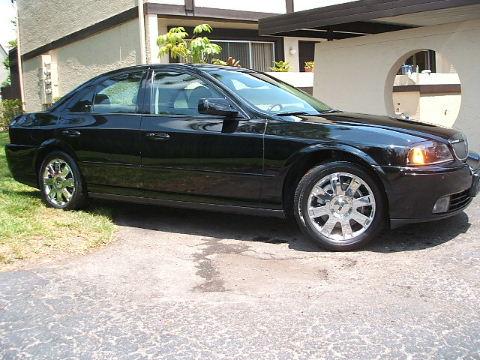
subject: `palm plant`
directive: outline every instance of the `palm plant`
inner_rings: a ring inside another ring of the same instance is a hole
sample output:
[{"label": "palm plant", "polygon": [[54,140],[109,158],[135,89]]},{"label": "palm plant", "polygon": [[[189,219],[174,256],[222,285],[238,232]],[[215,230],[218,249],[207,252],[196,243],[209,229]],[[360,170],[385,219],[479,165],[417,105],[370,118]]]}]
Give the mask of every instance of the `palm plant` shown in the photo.
[{"label": "palm plant", "polygon": [[184,27],[178,27],[172,28],[165,34],[159,36],[156,43],[160,46],[159,56],[168,55],[174,59],[181,59],[188,63],[206,63],[212,56],[220,53],[222,49],[219,45],[212,43],[208,37],[204,36],[199,36],[205,33],[212,33],[212,27],[207,24],[200,24],[193,29],[193,37],[189,39],[189,35],[186,31]]}]

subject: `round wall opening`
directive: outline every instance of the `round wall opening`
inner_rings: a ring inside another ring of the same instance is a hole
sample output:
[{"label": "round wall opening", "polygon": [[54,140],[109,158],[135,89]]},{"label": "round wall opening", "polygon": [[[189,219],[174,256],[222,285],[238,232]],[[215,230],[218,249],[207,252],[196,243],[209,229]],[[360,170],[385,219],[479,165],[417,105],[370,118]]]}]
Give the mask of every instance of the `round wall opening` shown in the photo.
[{"label": "round wall opening", "polygon": [[410,52],[396,62],[388,79],[392,90],[392,111],[396,117],[448,127],[453,127],[460,110],[461,100],[461,82],[453,64],[448,61],[440,52],[428,50],[418,50]]}]

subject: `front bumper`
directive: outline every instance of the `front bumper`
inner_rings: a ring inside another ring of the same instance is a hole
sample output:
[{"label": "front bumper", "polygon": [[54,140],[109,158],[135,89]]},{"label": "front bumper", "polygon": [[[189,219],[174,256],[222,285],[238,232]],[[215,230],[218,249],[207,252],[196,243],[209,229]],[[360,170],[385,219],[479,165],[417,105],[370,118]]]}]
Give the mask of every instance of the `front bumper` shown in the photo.
[{"label": "front bumper", "polygon": [[[455,168],[431,168],[427,170],[392,167],[382,167],[383,172],[386,178],[386,186],[389,209],[390,223],[392,229],[406,224],[439,220],[455,215],[465,209],[479,192],[480,168],[473,169],[468,163],[463,166]],[[437,200],[446,196],[450,196],[450,205],[446,212],[434,214],[433,208]]]}]

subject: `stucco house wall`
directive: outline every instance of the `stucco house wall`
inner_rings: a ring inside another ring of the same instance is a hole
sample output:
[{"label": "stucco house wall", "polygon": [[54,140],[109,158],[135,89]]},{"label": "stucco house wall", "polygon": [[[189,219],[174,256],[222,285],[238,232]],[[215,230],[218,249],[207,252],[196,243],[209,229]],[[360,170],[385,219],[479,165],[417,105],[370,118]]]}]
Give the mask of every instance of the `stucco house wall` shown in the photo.
[{"label": "stucco house wall", "polygon": [[18,18],[20,37],[22,43],[21,50],[22,55],[26,53],[60,38],[64,36],[106,19],[136,6],[136,0],[111,0],[107,1],[89,0],[84,0],[80,1],[76,0],[18,0],[17,3],[19,18]]},{"label": "stucco house wall", "polygon": [[[52,58],[52,63],[56,63],[56,76],[58,83],[55,93],[61,96],[68,92],[81,83],[99,74],[122,67],[135,65],[140,62],[140,52],[138,18],[87,38],[49,52]],[[41,67],[41,60],[39,56],[23,62],[25,105],[26,111],[36,111],[41,110],[42,103],[41,90],[41,84],[39,80],[39,71]]]},{"label": "stucco house wall", "polygon": [[440,53],[451,62],[457,71],[461,82],[462,96],[459,115],[453,126],[465,132],[469,137],[471,148],[480,150],[480,103],[477,98],[480,91],[480,67],[475,65],[474,59],[480,58],[480,20],[469,21],[412,29],[316,44],[315,57],[316,66],[313,95],[336,108],[352,111],[386,115],[393,115],[392,87],[396,73],[407,58],[419,50],[430,49]]},{"label": "stucco house wall", "polygon": [[40,55],[22,63],[23,82],[24,100],[25,111],[37,111],[41,110],[42,99],[41,90],[41,85],[39,81],[41,68],[42,64]]},{"label": "stucco house wall", "polygon": [[140,52],[138,19],[135,19],[90,37],[52,51],[52,56],[58,66],[59,94],[65,94],[81,83],[82,83],[95,76],[105,72],[123,67],[135,65],[140,63]]}]

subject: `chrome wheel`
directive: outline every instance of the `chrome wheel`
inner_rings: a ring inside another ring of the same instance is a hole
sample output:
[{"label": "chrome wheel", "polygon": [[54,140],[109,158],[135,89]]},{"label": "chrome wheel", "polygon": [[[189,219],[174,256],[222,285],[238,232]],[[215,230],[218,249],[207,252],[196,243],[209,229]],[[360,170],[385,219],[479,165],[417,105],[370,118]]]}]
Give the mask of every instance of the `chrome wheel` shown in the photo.
[{"label": "chrome wheel", "polygon": [[67,205],[71,200],[76,190],[75,187],[75,181],[73,172],[71,168],[65,160],[57,158],[48,162],[48,163],[45,167],[43,174],[43,189],[48,200],[50,202],[54,205],[62,207]]},{"label": "chrome wheel", "polygon": [[313,226],[314,230],[332,242],[340,244],[347,242],[365,232],[371,225],[375,216],[376,206],[375,198],[371,189],[366,182],[359,177],[350,173],[342,172],[336,172],[322,178],[313,187],[308,198],[307,217]]}]

